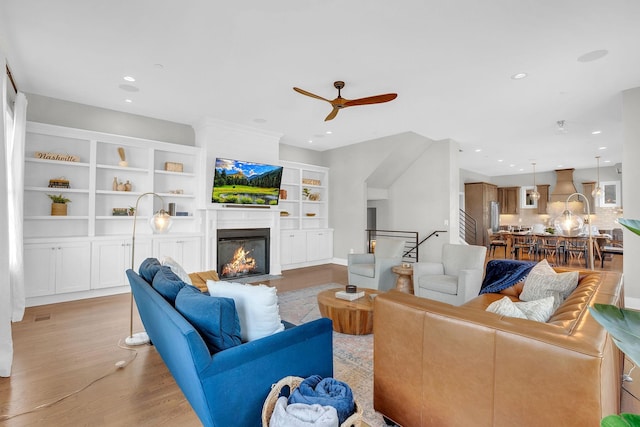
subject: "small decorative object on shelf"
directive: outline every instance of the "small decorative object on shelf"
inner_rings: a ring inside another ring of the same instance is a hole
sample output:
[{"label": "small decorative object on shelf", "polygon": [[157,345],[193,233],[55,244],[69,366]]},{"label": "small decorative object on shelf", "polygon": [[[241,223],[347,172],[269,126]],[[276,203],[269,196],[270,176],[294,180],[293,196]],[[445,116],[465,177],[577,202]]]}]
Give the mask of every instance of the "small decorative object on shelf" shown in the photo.
[{"label": "small decorative object on shelf", "polygon": [[132,211],[135,212],[135,208],[113,208],[112,211],[112,215],[115,216],[131,216],[134,214],[129,214],[130,210],[134,210]]},{"label": "small decorative object on shelf", "polygon": [[135,212],[135,207],[131,206],[128,209],[128,215],[130,216],[134,216]]},{"label": "small decorative object on shelf", "polygon": [[112,185],[112,189],[113,191],[117,191],[118,189],[118,182],[117,177],[114,177],[114,179]]},{"label": "small decorative object on shelf", "polygon": [[178,172],[183,172],[183,165],[182,163],[172,162],[165,162],[165,171]]},{"label": "small decorative object on shelf", "polygon": [[304,178],[302,178],[302,182],[303,184],[320,186],[321,185],[321,181],[316,179]]},{"label": "small decorative object on shelf", "polygon": [[117,191],[125,191],[125,184],[121,182],[120,181],[117,185]]},{"label": "small decorative object on shelf", "polygon": [[124,191],[131,191],[132,189],[132,185],[129,180],[127,180],[124,185]]},{"label": "small decorative object on shelf", "polygon": [[302,195],[305,200],[308,200],[310,195],[311,194],[309,189],[305,187],[302,190]]},{"label": "small decorative object on shelf", "polygon": [[281,217],[286,217],[290,215],[289,212],[285,211],[281,211],[280,214]]},{"label": "small decorative object on shelf", "polygon": [[45,152],[35,152],[34,157],[39,159],[50,160],[62,161],[73,162],[79,162],[80,160],[79,156],[64,154]]},{"label": "small decorative object on shelf", "polygon": [[310,193],[309,196],[309,200],[314,201],[319,201],[320,199],[320,193]]},{"label": "small decorative object on shelf", "polygon": [[66,204],[71,202],[71,200],[65,197],[61,194],[57,195],[48,194],[47,196],[52,200],[51,209],[51,216],[67,216],[67,206]]},{"label": "small decorative object on shelf", "polygon": [[307,215],[305,216],[309,217],[313,217],[317,214],[315,213],[310,212],[305,214]]},{"label": "small decorative object on shelf", "polygon": [[126,160],[125,152],[123,147],[118,147],[118,153],[120,158],[119,165],[119,166],[123,167],[127,167],[128,166],[128,162]]},{"label": "small decorative object on shelf", "polygon": [[175,214],[175,216],[189,216],[189,213],[184,211],[177,211]]},{"label": "small decorative object on shelf", "polygon": [[50,179],[49,182],[48,187],[51,188],[70,188],[70,185],[69,180],[63,177],[59,177],[59,178]]},{"label": "small decorative object on shelf", "polygon": [[168,193],[171,194],[184,194],[184,190],[182,189],[176,189],[174,190],[169,190]]},{"label": "small decorative object on shelf", "polygon": [[287,198],[287,190],[283,189],[280,189],[279,192],[279,198],[282,200],[286,200]]}]

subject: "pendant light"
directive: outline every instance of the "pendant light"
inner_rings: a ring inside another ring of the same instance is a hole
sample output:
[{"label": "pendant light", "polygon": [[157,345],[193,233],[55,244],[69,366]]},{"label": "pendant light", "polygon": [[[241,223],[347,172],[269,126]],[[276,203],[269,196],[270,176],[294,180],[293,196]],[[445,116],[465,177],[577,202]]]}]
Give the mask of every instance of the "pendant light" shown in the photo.
[{"label": "pendant light", "polygon": [[535,201],[539,200],[540,196],[540,194],[537,190],[536,179],[536,174],[535,169],[536,163],[534,162],[532,163],[533,169],[533,190],[529,195],[530,198]]},{"label": "pendant light", "polygon": [[601,156],[596,156],[597,162],[597,183],[596,187],[592,190],[592,193],[591,193],[594,198],[600,197],[602,193],[602,189],[600,185],[599,165],[600,157]]}]

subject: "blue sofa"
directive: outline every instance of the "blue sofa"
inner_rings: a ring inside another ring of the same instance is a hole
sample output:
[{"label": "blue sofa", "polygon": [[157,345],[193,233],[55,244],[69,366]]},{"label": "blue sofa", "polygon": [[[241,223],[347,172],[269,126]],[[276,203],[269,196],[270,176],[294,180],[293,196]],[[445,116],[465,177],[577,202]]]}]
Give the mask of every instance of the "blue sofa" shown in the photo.
[{"label": "blue sofa", "polygon": [[235,346],[212,355],[197,330],[141,276],[129,268],[127,274],[142,322],[150,338],[179,386],[204,426],[210,427],[249,426],[261,426],[261,413],[263,404],[273,384],[282,378],[290,375],[304,377],[317,374],[323,377],[333,377],[332,326],[330,319],[321,319],[289,328],[269,336]]}]

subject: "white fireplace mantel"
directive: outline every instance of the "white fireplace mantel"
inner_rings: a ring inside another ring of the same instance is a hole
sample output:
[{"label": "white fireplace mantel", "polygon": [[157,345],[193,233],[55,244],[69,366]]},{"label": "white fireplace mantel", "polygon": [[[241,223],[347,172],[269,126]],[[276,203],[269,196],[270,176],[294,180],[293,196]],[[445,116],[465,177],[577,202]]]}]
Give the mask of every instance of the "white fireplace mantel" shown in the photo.
[{"label": "white fireplace mantel", "polygon": [[276,209],[266,208],[252,208],[221,205],[207,209],[205,216],[205,257],[204,261],[206,270],[213,270],[217,269],[216,261],[217,257],[217,229],[266,228],[270,228],[270,259],[269,274],[277,275],[281,274],[280,253],[280,211]]}]

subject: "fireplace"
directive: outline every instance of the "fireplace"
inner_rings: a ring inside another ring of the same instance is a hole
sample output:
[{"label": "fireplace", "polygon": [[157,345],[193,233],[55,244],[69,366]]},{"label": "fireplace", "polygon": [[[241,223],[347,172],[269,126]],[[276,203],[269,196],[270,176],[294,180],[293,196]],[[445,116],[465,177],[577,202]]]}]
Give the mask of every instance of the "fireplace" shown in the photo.
[{"label": "fireplace", "polygon": [[268,274],[270,262],[269,250],[270,246],[270,228],[253,228],[249,229],[217,229],[217,268],[218,274],[221,279],[236,278],[257,275]]}]

